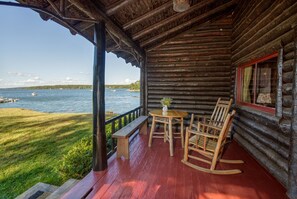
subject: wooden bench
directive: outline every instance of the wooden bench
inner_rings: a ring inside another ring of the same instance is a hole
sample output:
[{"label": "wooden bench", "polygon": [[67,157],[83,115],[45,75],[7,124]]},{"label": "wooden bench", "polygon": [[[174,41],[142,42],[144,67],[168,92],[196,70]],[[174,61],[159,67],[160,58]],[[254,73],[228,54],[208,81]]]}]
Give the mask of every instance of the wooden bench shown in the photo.
[{"label": "wooden bench", "polygon": [[138,128],[141,135],[142,134],[147,134],[147,122],[148,116],[140,116],[124,127],[112,135],[113,138],[117,138],[117,158],[123,156],[127,159],[129,159],[129,138]]}]

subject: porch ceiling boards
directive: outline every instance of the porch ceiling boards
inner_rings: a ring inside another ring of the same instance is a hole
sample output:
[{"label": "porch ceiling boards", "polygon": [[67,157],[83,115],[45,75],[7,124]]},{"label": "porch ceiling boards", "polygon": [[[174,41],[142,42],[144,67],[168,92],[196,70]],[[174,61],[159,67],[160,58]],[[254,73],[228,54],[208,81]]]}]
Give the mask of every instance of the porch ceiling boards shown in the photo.
[{"label": "porch ceiling boards", "polygon": [[243,171],[243,174],[224,176],[212,175],[195,170],[181,163],[183,152],[179,141],[175,141],[175,148],[174,157],[169,157],[169,146],[160,139],[153,140],[152,148],[147,147],[148,139],[148,135],[137,135],[131,144],[131,160],[120,159],[116,159],[114,154],[108,161],[109,167],[106,171],[100,172],[91,172],[71,190],[67,194],[63,196],[64,199],[81,198],[181,198],[191,198],[208,199],[212,198],[219,199],[247,199],[251,198],[256,199],[287,198],[285,188],[279,183],[263,168],[242,148],[235,142],[230,145],[224,157],[232,159],[242,159],[246,163],[237,165],[228,165],[220,164],[219,167],[230,168],[237,168]]},{"label": "porch ceiling boards", "polygon": [[[99,0],[95,1],[87,0],[17,0],[19,3],[38,7],[51,12],[63,18],[76,29],[79,30],[79,34],[87,38],[88,40],[93,41],[94,29],[93,31],[94,22],[102,20],[106,22],[107,32],[106,43],[107,51],[112,51],[119,57],[125,58],[126,62],[134,65],[139,66],[140,57],[144,55],[145,50],[152,49],[158,45],[195,26],[217,18],[219,16],[232,12],[237,1],[235,0],[222,0],[218,1],[212,0],[192,0],[190,8],[186,12],[178,13],[173,10],[172,0]],[[51,19],[63,25],[55,19],[45,13],[39,13],[43,20]],[[77,34],[72,28],[71,33]]]}]

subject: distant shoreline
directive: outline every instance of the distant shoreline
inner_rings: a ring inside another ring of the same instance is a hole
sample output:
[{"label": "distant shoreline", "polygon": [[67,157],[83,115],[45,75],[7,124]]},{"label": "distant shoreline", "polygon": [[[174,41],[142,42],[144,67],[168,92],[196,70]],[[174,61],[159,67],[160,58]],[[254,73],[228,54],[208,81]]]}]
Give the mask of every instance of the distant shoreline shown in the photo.
[{"label": "distant shoreline", "polygon": [[[35,86],[25,87],[7,88],[1,88],[4,89],[16,89],[33,90],[50,89],[62,89],[92,89],[92,85],[47,85],[43,86]],[[105,85],[105,88],[112,89],[129,89],[130,87],[130,85]]]}]

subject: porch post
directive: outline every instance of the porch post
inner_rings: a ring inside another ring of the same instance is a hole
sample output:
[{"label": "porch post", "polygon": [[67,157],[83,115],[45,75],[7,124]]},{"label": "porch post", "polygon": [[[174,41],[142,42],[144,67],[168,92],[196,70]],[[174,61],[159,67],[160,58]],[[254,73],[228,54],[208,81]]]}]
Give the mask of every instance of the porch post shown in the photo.
[{"label": "porch post", "polygon": [[148,115],[148,76],[147,61],[147,56],[145,53],[144,62],[144,70],[145,68],[144,75],[144,85],[145,83],[144,92],[144,97],[145,101],[144,108],[144,114],[147,115]]},{"label": "porch post", "polygon": [[146,76],[146,71],[147,73],[146,69],[145,58],[141,60],[140,67],[141,71],[140,82],[140,92],[141,96],[140,99],[140,103],[142,107],[141,115],[146,115],[147,113],[147,105],[146,94],[147,96],[146,89],[147,85]]},{"label": "porch post", "polygon": [[93,79],[93,171],[101,171],[107,169],[107,158],[106,145],[105,122],[105,41],[106,43],[105,34],[105,22],[101,22],[94,25],[94,38],[96,45],[94,51],[94,56]]},{"label": "porch post", "polygon": [[294,34],[295,32],[294,39],[294,51],[295,51],[294,55],[295,59],[294,58],[293,75],[293,113],[291,130],[290,143],[289,159],[288,172],[288,180],[287,195],[292,199],[296,199],[297,197],[297,24],[294,28]]}]

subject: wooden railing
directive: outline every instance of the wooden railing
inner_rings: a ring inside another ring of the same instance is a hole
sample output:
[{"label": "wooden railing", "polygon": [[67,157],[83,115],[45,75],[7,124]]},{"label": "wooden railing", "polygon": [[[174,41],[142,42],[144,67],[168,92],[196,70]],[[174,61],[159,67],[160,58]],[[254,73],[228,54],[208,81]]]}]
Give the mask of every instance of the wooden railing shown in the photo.
[{"label": "wooden railing", "polygon": [[117,116],[110,119],[105,122],[106,130],[107,141],[108,157],[110,157],[116,150],[116,143],[114,139],[112,139],[112,135],[117,131],[125,126],[140,116],[141,112],[141,106],[140,106],[136,108],[123,114]]}]

